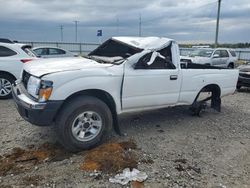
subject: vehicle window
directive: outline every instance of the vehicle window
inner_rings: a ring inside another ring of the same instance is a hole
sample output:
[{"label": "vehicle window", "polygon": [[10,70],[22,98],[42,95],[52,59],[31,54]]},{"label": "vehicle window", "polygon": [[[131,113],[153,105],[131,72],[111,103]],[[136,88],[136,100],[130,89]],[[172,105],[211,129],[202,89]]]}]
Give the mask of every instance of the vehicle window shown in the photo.
[{"label": "vehicle window", "polygon": [[210,57],[213,51],[214,50],[208,49],[197,49],[193,51],[190,53],[191,58],[192,57],[198,56],[201,57]]},{"label": "vehicle window", "polygon": [[63,50],[54,48],[49,48],[49,55],[61,55],[67,53]]},{"label": "vehicle window", "polygon": [[0,46],[0,57],[5,57],[12,56],[18,54],[16,52],[6,47],[2,46]]},{"label": "vehicle window", "polygon": [[171,45],[161,50],[157,51],[158,52],[163,56],[166,58],[164,59],[160,57],[157,57],[151,65],[147,65],[148,61],[149,62],[152,55],[152,52],[147,54],[140,58],[136,64],[136,69],[174,69],[176,68],[172,62]]},{"label": "vehicle window", "polygon": [[219,50],[218,50],[216,50],[213,55],[219,55],[220,58],[221,55]]},{"label": "vehicle window", "polygon": [[229,57],[229,55],[227,51],[228,50],[221,50],[220,52],[220,56],[223,57]]},{"label": "vehicle window", "polygon": [[39,48],[34,50],[33,50],[38,56],[47,55],[48,55],[48,49],[46,48]]},{"label": "vehicle window", "polygon": [[234,57],[236,57],[236,55],[235,51],[231,50],[230,51],[231,55]]},{"label": "vehicle window", "polygon": [[23,46],[22,49],[26,54],[32,57],[36,57],[36,56],[33,51],[32,51],[30,47],[26,46]]}]

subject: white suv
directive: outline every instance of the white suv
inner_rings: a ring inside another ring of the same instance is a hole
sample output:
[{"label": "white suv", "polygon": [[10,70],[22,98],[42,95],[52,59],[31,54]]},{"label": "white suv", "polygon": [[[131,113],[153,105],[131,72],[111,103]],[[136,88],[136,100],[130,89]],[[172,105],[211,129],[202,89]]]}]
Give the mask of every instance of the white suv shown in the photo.
[{"label": "white suv", "polygon": [[229,68],[234,68],[235,66],[235,64],[238,59],[234,50],[225,48],[219,48],[215,49],[207,48],[198,48],[193,50],[192,50],[188,56],[182,56],[181,58],[181,62],[194,63],[199,64],[203,64],[207,65],[214,66]]},{"label": "white suv", "polygon": [[19,78],[23,65],[23,64],[36,58],[36,56],[32,53],[31,49],[30,51],[31,46],[24,44],[15,43],[7,39],[0,39],[0,99],[6,99],[11,98],[12,94],[11,93],[11,84],[18,78]]}]

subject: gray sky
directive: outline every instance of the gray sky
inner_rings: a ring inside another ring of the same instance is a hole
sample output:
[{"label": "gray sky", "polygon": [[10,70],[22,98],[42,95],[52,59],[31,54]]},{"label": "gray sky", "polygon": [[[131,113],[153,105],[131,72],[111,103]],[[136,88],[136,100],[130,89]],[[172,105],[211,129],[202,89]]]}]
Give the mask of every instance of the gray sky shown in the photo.
[{"label": "gray sky", "polygon": [[[139,16],[141,13],[142,23],[142,36],[164,36],[175,39],[180,42],[213,42],[215,37],[215,33],[217,6],[217,0],[136,0],[72,0],[68,1],[56,0],[0,0],[0,37],[5,37],[18,40],[47,41],[60,41],[60,25],[64,26],[63,33],[65,42],[75,42],[75,33],[74,20],[80,20],[78,30],[78,42],[98,42],[96,34],[98,29],[103,29],[103,34],[102,41],[112,36],[137,36],[139,28]],[[219,42],[250,42],[250,0],[222,0]]]}]

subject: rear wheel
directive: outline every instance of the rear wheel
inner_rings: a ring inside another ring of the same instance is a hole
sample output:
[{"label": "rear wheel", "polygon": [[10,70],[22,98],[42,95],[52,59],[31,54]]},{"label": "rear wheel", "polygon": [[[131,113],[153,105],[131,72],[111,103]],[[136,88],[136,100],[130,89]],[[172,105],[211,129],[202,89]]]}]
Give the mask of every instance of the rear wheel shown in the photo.
[{"label": "rear wheel", "polygon": [[15,79],[11,76],[7,74],[0,74],[0,99],[8,99],[12,97],[12,84],[14,83]]},{"label": "rear wheel", "polygon": [[88,96],[79,96],[69,101],[63,108],[56,119],[56,130],[60,142],[66,149],[70,151],[75,152],[91,148],[95,146],[101,142],[107,135],[107,133],[112,126],[112,115],[110,110],[106,104],[102,101],[97,98]]}]

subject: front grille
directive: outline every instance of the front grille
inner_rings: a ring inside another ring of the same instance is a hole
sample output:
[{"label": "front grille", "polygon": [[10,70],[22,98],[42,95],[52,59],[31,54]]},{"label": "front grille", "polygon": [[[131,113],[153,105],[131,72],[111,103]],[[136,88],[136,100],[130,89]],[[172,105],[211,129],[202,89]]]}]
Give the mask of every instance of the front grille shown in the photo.
[{"label": "front grille", "polygon": [[22,76],[22,81],[25,88],[26,90],[27,88],[28,81],[31,75],[27,72],[24,70]]},{"label": "front grille", "polygon": [[246,78],[250,78],[250,74],[240,73],[239,75],[242,77]]}]

